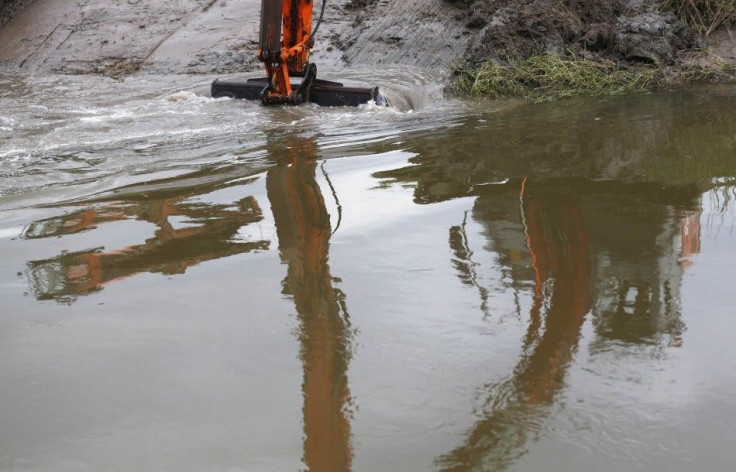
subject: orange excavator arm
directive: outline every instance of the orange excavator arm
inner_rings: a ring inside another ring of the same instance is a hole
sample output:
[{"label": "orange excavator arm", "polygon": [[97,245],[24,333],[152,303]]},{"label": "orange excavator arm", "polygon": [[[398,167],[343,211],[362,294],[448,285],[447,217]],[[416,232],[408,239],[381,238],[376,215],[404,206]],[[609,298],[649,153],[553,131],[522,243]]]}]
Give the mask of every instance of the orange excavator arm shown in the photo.
[{"label": "orange excavator arm", "polygon": [[[317,66],[309,60],[311,50],[325,10],[326,0],[322,0],[319,17],[313,27],[313,0],[261,0],[261,17],[258,58],[265,66],[266,78],[253,78],[246,81],[227,81],[215,80],[212,84],[211,92],[213,97],[227,97],[252,100],[261,100],[264,105],[279,104],[298,104],[310,102],[325,106],[358,106],[372,101],[380,105],[388,105],[386,98],[379,94],[378,87],[346,87],[341,83],[316,79]],[[291,77],[302,77],[300,81],[291,82]]]},{"label": "orange excavator arm", "polygon": [[[321,14],[314,32],[312,28],[312,18],[313,4],[312,0],[262,0],[260,36],[258,59],[264,63],[267,74],[268,84],[261,97],[264,103],[302,103],[308,100],[310,90],[316,76],[316,66],[309,63],[309,54],[314,42],[314,35],[321,19]],[[304,78],[296,88],[292,88],[290,80],[292,76]]]}]

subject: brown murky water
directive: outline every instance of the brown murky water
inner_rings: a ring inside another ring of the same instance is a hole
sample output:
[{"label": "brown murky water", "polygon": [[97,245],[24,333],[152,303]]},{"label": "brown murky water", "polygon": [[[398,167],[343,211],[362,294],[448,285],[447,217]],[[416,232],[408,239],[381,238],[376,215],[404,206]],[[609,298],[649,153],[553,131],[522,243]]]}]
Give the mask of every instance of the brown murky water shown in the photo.
[{"label": "brown murky water", "polygon": [[416,91],[432,79],[394,76],[395,90],[415,106],[414,112],[380,109],[264,109],[255,104],[205,98],[200,79],[163,77],[113,82],[90,78],[0,79],[0,419],[0,470],[320,471],[639,470],[732,470],[736,465],[736,357],[733,353],[736,264],[736,87],[728,86],[618,98],[569,100],[538,105],[440,100]]}]

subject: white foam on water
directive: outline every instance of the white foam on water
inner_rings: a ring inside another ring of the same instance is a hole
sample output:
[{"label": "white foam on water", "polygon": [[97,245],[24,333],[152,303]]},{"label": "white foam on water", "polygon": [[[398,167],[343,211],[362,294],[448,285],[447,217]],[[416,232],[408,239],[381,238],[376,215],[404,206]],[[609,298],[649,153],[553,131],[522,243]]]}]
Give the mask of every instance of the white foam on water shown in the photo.
[{"label": "white foam on water", "polygon": [[164,100],[170,102],[189,102],[204,103],[213,100],[211,97],[207,97],[188,91],[181,90],[166,96]]}]

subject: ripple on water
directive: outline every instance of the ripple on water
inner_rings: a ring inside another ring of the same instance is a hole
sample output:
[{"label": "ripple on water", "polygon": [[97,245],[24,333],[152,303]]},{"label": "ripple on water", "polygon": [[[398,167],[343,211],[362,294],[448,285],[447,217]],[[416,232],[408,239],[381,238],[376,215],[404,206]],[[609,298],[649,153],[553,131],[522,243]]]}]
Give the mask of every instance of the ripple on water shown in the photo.
[{"label": "ripple on water", "polygon": [[[278,158],[287,136],[310,136],[317,142],[319,156],[325,158],[364,153],[367,145],[397,143],[402,133],[445,128],[466,112],[439,99],[436,76],[416,71],[389,71],[385,75],[374,71],[356,70],[338,74],[348,84],[375,83],[400,106],[388,108],[369,104],[355,108],[322,108],[315,105],[264,108],[259,103],[209,98],[209,78],[178,76],[129,78],[122,82],[98,77],[31,77],[14,80],[15,88],[0,95],[0,108],[8,111],[0,120],[0,133],[13,131],[11,137],[0,142],[0,191],[2,195],[32,193],[50,186],[83,184],[91,179],[103,180],[121,173],[140,176],[142,182],[147,175],[168,169],[195,170],[204,166],[250,165],[263,166]],[[69,156],[95,155],[81,165],[73,165],[75,178],[69,174]]]}]

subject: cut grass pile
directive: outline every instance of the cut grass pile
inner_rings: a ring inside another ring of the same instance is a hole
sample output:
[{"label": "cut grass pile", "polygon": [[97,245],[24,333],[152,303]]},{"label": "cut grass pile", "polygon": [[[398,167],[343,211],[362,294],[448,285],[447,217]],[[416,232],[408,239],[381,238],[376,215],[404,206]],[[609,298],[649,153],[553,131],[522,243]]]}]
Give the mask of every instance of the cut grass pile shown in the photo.
[{"label": "cut grass pile", "polygon": [[460,66],[453,68],[457,79],[454,86],[455,92],[461,95],[481,96],[491,98],[523,98],[533,101],[545,101],[574,96],[592,96],[621,94],[643,91],[668,85],[712,81],[726,74],[733,73],[732,66],[725,63],[707,66],[692,65],[676,72],[668,71],[664,68],[655,66],[631,70],[622,69],[612,62],[599,62],[576,58],[563,58],[553,55],[537,55],[510,65],[505,65],[489,62],[480,67]]}]

